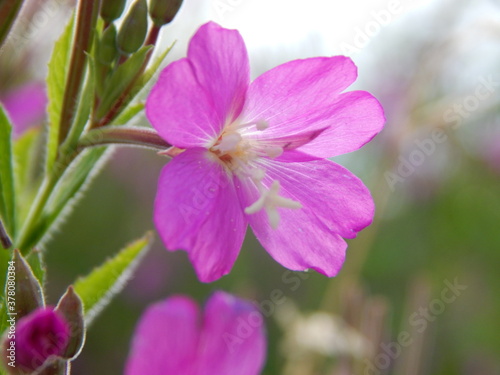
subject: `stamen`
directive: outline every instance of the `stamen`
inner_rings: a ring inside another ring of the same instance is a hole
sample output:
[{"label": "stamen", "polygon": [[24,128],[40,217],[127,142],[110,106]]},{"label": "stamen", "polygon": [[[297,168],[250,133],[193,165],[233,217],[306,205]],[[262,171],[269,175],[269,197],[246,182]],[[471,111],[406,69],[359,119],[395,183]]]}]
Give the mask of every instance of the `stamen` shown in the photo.
[{"label": "stamen", "polygon": [[259,120],[256,122],[256,126],[257,130],[263,131],[269,127],[269,123],[267,121],[263,120]]},{"label": "stamen", "polygon": [[259,168],[255,168],[254,170],[253,168],[251,175],[252,173],[252,179],[253,177],[254,181],[258,181],[260,182],[265,176],[265,172],[264,170]]},{"label": "stamen", "polygon": [[262,131],[268,128],[270,124],[266,121],[262,119],[259,120],[250,122],[242,124],[235,125],[231,125],[231,128],[235,130],[240,129],[247,128],[253,126],[255,126],[257,130]]},{"label": "stamen", "polygon": [[283,152],[283,148],[278,146],[269,146],[264,149],[265,154],[269,157],[272,158],[274,158],[279,157]]}]

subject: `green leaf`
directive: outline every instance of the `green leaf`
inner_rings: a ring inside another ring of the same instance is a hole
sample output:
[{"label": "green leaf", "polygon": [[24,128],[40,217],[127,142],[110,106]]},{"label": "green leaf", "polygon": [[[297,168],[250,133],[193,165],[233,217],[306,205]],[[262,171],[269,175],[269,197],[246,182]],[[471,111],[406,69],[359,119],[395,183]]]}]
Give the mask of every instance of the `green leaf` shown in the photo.
[{"label": "green leaf", "polygon": [[3,108],[0,105],[0,214],[3,218],[3,221],[6,229],[11,236],[15,236],[15,208],[16,204],[15,197],[14,168],[13,164],[12,141],[11,135],[12,131],[12,126]]},{"label": "green leaf", "polygon": [[51,58],[48,64],[47,87],[48,100],[49,100],[48,108],[49,124],[47,144],[46,165],[46,170],[51,171],[57,156],[59,133],[60,121],[66,83],[67,75],[69,69],[73,32],[74,17],[71,18],[59,40],[55,43]]},{"label": "green leaf", "polygon": [[[109,111],[119,100],[123,93],[129,91],[132,86],[137,79],[138,75],[141,71],[152,48],[152,46],[144,46],[116,69],[108,79],[105,85],[104,92],[97,110],[95,116],[97,120],[103,118]],[[124,103],[128,103],[136,93],[129,93],[127,98],[124,98]]]},{"label": "green leaf", "polygon": [[79,199],[83,196],[83,192],[100,170],[106,160],[105,156],[107,148],[103,147],[88,149],[74,161],[72,166],[68,170],[56,186],[53,196],[48,202],[38,226],[32,232],[27,247],[33,246],[41,240],[47,234],[49,230],[56,228],[55,221],[69,213]]},{"label": "green leaf", "polygon": [[130,244],[122,250],[114,257],[108,260],[102,265],[91,272],[88,276],[79,279],[75,282],[74,286],[75,292],[82,298],[85,314],[85,319],[87,324],[93,320],[110,301],[113,296],[121,291],[138,265],[141,259],[145,254],[152,240],[152,233],[148,232],[144,237]]},{"label": "green leaf", "polygon": [[141,91],[153,77],[166,57],[173,47],[175,43],[173,43],[170,47],[165,50],[160,56],[158,56],[148,69],[144,72],[134,84],[129,95],[123,103],[122,107],[125,108],[118,117],[114,120],[112,122],[113,125],[125,125],[136,115],[144,109],[144,103],[137,103],[128,105]]},{"label": "green leaf", "polygon": [[17,225],[23,223],[28,213],[30,207],[30,203],[33,199],[37,188],[35,173],[38,163],[36,159],[39,143],[38,143],[40,132],[40,128],[30,128],[23,133],[14,143],[13,152],[14,150],[14,170],[17,210]]},{"label": "green leaf", "polygon": [[144,87],[152,78],[158,70],[161,64],[164,60],[170,51],[171,51],[175,44],[175,41],[171,46],[166,49],[160,56],[158,56],[148,69],[145,72],[142,76],[140,80],[138,81],[136,90],[138,91]]}]

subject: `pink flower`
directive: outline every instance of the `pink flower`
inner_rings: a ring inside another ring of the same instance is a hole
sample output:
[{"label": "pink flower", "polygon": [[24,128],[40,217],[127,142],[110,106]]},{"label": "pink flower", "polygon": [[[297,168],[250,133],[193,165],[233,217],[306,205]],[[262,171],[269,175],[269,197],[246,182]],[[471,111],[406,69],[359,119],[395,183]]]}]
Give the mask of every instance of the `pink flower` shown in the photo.
[{"label": "pink flower", "polygon": [[143,315],[136,329],[125,371],[125,375],[234,375],[250,375],[259,374],[264,364],[266,345],[262,316],[252,304],[223,292],[215,292],[208,302],[201,321],[199,310],[195,302],[186,297],[176,296],[150,306]]},{"label": "pink flower", "polygon": [[26,129],[43,121],[46,112],[47,100],[45,90],[45,86],[41,83],[29,83],[10,92],[4,97],[0,101],[8,113],[13,123],[15,136],[17,136],[24,132]]},{"label": "pink flower", "polygon": [[167,248],[171,250],[182,249],[187,251],[201,281],[209,282],[229,273],[242,245],[247,225],[251,226],[257,238],[275,260],[291,270],[314,269],[328,276],[336,275],[344,261],[346,244],[343,238],[354,238],[357,232],[369,225],[373,219],[374,206],[370,193],[360,180],[343,167],[324,159],[356,150],[372,139],[381,129],[385,120],[381,106],[373,96],[363,91],[342,92],[357,78],[357,69],[350,59],[342,56],[313,58],[288,62],[265,73],[250,83],[248,57],[242,38],[237,31],[224,29],[214,23],[207,23],[200,28],[191,40],[187,57],[174,62],[165,68],[147,100],[146,111],[148,118],[161,137],[177,148],[169,153],[178,155],[164,167],[159,180],[154,217],[156,226]]}]

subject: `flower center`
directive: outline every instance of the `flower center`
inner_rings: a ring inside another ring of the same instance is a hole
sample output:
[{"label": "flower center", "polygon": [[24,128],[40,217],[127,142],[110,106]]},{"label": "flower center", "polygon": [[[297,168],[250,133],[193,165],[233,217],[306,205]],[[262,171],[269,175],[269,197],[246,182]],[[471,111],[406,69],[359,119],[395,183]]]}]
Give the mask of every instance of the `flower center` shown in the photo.
[{"label": "flower center", "polygon": [[275,158],[279,156],[283,153],[283,148],[269,141],[250,136],[254,133],[263,131],[268,128],[268,124],[265,120],[260,120],[255,122],[240,124],[234,123],[226,126],[221,135],[210,149],[229,170],[241,179],[251,179],[260,193],[260,197],[251,205],[245,208],[245,214],[254,214],[264,209],[268,217],[270,225],[273,229],[277,228],[280,222],[280,216],[277,208],[298,209],[302,207],[299,202],[283,197],[279,195],[280,185],[279,180],[273,180],[269,188],[266,188],[262,182],[266,173],[262,166],[266,164],[262,160],[268,158]]}]

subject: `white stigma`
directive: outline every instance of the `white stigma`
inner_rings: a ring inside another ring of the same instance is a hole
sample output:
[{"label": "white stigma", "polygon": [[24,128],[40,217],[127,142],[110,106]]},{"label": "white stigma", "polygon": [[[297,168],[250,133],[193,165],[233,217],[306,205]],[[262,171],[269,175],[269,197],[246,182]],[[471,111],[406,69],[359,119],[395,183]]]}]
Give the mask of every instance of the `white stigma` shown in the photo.
[{"label": "white stigma", "polygon": [[261,196],[254,203],[244,209],[245,213],[250,215],[265,209],[271,228],[277,229],[281,220],[278,208],[299,209],[303,206],[298,202],[279,195],[280,183],[277,179],[273,181],[268,189],[263,183],[266,173],[261,167],[266,165],[261,160],[278,158],[284,152],[283,148],[278,144],[255,135],[255,131],[265,131],[269,126],[269,122],[259,118],[259,120],[241,124],[242,123],[234,122],[226,125],[222,133],[208,148],[212,151],[228,169],[242,180],[250,179],[256,186]]},{"label": "white stigma", "polygon": [[253,214],[265,208],[265,210],[272,228],[276,230],[279,225],[280,219],[278,208],[299,209],[303,207],[299,202],[283,197],[279,195],[280,185],[279,181],[274,180],[268,190],[264,189],[260,181],[256,181],[258,185],[261,195],[258,200],[248,207],[245,208],[245,214]]}]

